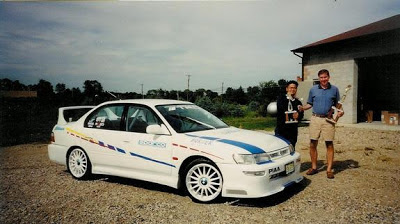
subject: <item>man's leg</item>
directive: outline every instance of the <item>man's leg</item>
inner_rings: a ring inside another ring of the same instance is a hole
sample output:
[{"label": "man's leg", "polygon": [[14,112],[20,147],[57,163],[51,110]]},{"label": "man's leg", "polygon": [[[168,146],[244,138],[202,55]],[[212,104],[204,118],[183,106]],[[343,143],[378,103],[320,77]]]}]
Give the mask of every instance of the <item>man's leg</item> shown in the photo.
[{"label": "man's leg", "polygon": [[327,172],[331,172],[332,170],[333,163],[334,159],[334,148],[333,141],[328,141],[324,142],[326,143],[327,152],[326,156],[327,162]]},{"label": "man's leg", "polygon": [[311,163],[312,167],[311,168],[315,170],[317,169],[317,162],[318,154],[317,150],[318,140],[312,140],[311,138],[310,145],[310,151]]}]

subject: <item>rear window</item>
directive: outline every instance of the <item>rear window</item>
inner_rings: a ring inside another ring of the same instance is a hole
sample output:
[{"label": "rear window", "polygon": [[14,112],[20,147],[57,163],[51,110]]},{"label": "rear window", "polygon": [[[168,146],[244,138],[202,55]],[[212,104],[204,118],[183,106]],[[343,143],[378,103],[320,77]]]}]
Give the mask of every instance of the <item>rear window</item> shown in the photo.
[{"label": "rear window", "polygon": [[76,121],[81,117],[87,112],[93,108],[82,108],[82,109],[64,110],[63,112],[63,116],[67,122],[72,122]]}]

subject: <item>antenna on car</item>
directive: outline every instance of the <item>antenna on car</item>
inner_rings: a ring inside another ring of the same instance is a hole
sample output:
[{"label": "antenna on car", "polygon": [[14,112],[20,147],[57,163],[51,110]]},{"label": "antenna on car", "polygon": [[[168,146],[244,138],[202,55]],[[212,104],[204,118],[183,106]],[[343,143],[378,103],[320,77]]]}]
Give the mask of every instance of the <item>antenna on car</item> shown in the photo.
[{"label": "antenna on car", "polygon": [[104,91],[109,94],[115,98],[119,100],[121,100],[121,99],[112,93],[108,91]]}]

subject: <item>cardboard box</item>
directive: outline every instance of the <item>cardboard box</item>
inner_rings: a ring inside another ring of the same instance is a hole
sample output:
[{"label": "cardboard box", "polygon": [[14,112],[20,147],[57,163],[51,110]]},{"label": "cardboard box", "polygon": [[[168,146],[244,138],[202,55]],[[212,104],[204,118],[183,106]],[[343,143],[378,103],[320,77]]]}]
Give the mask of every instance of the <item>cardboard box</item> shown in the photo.
[{"label": "cardboard box", "polygon": [[399,125],[399,114],[397,113],[388,113],[389,121],[389,123],[387,124],[392,125]]},{"label": "cardboard box", "polygon": [[370,110],[366,112],[366,118],[368,123],[371,123],[373,120],[373,112],[374,111]]},{"label": "cardboard box", "polygon": [[381,111],[381,122],[385,124],[389,124],[389,111]]}]

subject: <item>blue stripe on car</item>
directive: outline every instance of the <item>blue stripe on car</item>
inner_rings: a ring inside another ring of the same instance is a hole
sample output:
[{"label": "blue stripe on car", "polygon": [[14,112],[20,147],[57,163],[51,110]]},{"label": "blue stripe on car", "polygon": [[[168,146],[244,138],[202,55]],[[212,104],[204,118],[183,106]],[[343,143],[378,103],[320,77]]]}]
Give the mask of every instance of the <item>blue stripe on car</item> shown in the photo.
[{"label": "blue stripe on car", "polygon": [[56,126],[54,130],[57,131],[61,131],[65,129],[62,127]]},{"label": "blue stripe on car", "polygon": [[285,184],[284,185],[285,188],[294,184],[296,183],[294,181],[290,181],[292,182],[289,182]]},{"label": "blue stripe on car", "polygon": [[227,139],[215,138],[217,137],[199,136],[191,135],[187,134],[187,136],[200,138],[202,139],[213,140],[238,147],[246,150],[253,154],[255,154],[264,153],[265,151],[258,147],[253,145],[242,142]]},{"label": "blue stripe on car", "polygon": [[219,139],[217,141],[242,148],[254,154],[264,153],[265,151],[260,148],[253,145],[252,145],[242,142],[232,140],[224,139]]},{"label": "blue stripe on car", "polygon": [[259,165],[270,163],[274,163],[273,162],[272,160],[267,160],[269,161],[265,161],[257,163]]},{"label": "blue stripe on car", "polygon": [[125,154],[126,153],[125,150],[122,149],[117,147],[117,151]]},{"label": "blue stripe on car", "polygon": [[288,144],[290,145],[291,144],[289,140],[288,140],[282,136],[278,135],[276,135],[274,136],[282,140]]},{"label": "blue stripe on car", "polygon": [[155,162],[165,165],[173,167],[175,167],[175,165],[174,165],[160,161],[152,159],[148,157],[143,156],[141,155],[130,152],[131,155],[137,157],[147,160],[154,162]]}]

